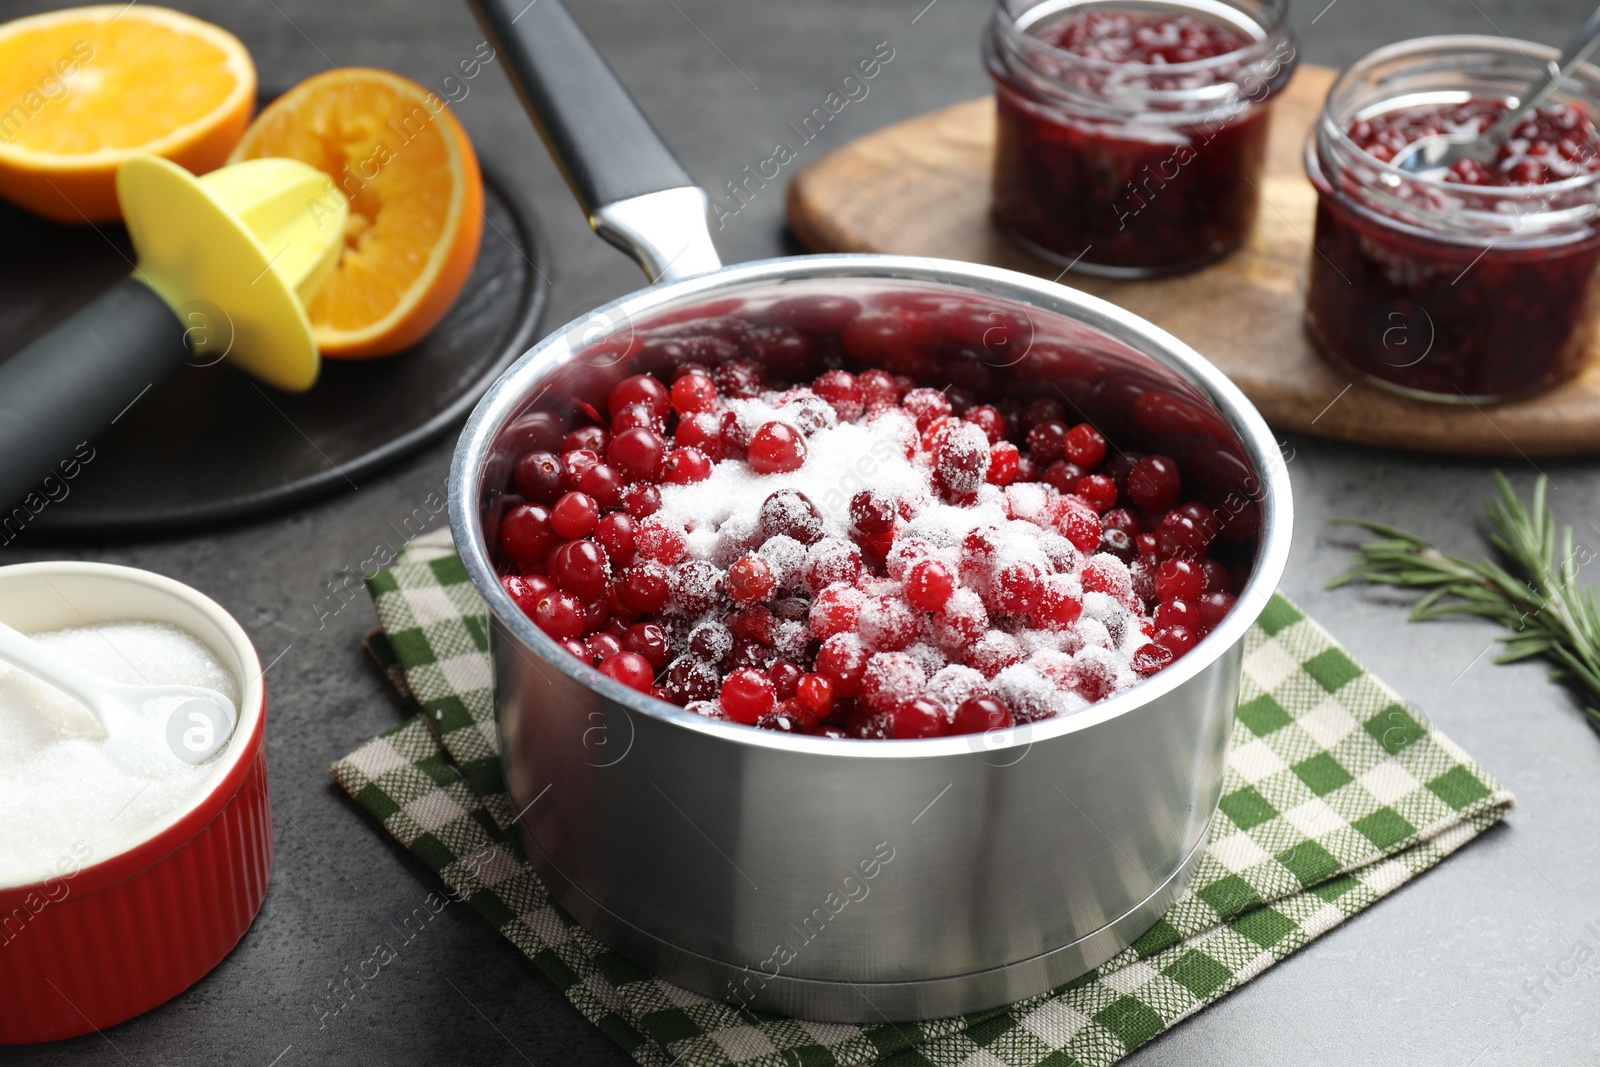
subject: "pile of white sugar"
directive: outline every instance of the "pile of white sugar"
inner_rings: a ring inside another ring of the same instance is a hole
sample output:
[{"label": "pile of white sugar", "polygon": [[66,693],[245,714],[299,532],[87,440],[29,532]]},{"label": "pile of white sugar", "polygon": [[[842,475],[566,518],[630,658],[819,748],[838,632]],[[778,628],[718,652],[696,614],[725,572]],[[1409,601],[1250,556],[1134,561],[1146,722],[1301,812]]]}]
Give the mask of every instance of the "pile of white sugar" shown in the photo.
[{"label": "pile of white sugar", "polygon": [[[106,859],[130,845],[145,829],[179,811],[216,776],[219,762],[193,767],[168,746],[168,718],[188,698],[174,697],[148,703],[128,736],[109,740],[95,716],[74,698],[16,668],[0,662],[0,886],[22,884],[48,876],[68,857],[74,869]],[[95,674],[119,683],[199,685],[225,694],[238,708],[240,683],[199,640],[176,626],[151,622],[122,622],[31,634],[32,639]]]}]

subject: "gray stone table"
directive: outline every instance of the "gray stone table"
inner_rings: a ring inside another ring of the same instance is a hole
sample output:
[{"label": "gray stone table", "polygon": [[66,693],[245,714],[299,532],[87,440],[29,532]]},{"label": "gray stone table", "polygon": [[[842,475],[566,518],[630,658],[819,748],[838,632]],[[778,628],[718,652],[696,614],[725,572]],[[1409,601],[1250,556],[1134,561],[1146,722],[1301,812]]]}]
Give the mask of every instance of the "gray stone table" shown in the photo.
[{"label": "gray stone table", "polygon": [[[1495,631],[1470,622],[1409,626],[1392,598],[1356,590],[1322,591],[1347,556],[1329,517],[1376,516],[1475,554],[1480,501],[1491,491],[1487,463],[1388,453],[1294,437],[1287,442],[1300,522],[1284,589],[1518,794],[1509,822],[1406,888],[1132,1056],[1130,1065],[1569,1064],[1598,1062],[1600,813],[1600,739],[1538,665],[1498,668],[1479,655]],[[396,721],[396,705],[358,646],[373,617],[362,602],[317,625],[324,579],[360,561],[445,480],[450,444],[443,442],[340,495],[251,524],[143,543],[28,544],[0,552],[0,563],[68,557],[132,564],[179,577],[214,597],[243,621],[270,668],[268,743],[278,853],[269,895],[254,928],[210,977],[169,1004],[109,1031],[48,1046],[0,1050],[0,1064],[100,1064],[622,1064],[629,1061],[477,915],[451,905],[343,1013],[320,1026],[313,1004],[439,884],[335,789],[327,764]],[[880,40],[897,49],[895,61],[806,151],[809,158],[855,135],[987,90],[976,49],[988,6],[981,0],[802,0],[761,4],[731,0],[575,0],[575,10],[699,182],[713,190],[768,153],[789,120],[806,113]],[[268,84],[287,85],[334,64],[383,66],[433,85],[483,38],[464,5],[448,0],[178,0],[242,37]],[[548,326],[640,285],[638,270],[590,234],[498,69],[490,68],[456,109],[478,146],[531,189],[553,262]],[[1338,66],[1385,42],[1430,33],[1498,33],[1556,42],[1585,15],[1583,0],[1300,0],[1294,18],[1307,60]],[[770,187],[717,236],[729,262],[785,252],[781,190]],[[1543,462],[1562,519],[1599,518],[1600,474],[1590,462]],[[0,17],[52,6],[33,0],[3,0]],[[1524,491],[1535,473],[1532,462],[1504,465]],[[1573,976],[1559,970],[1576,953],[1590,962]]]}]

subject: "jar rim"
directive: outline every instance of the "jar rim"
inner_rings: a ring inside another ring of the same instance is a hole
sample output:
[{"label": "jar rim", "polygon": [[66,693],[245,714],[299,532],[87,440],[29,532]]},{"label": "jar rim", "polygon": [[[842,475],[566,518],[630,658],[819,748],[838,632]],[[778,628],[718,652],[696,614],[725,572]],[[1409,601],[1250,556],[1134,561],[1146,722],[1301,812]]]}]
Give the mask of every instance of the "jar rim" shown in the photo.
[{"label": "jar rim", "polygon": [[[1004,65],[1006,55],[1016,58],[1032,75],[1049,79],[1051,89],[1075,104],[1121,104],[1126,107],[1223,108],[1238,95],[1241,83],[1257,75],[1256,68],[1272,57],[1274,47],[1289,43],[1289,54],[1265,80],[1280,89],[1298,60],[1287,18],[1287,0],[1259,0],[1252,6],[1233,0],[1032,0],[1023,13],[1037,13],[1019,20],[1017,9],[1027,0],[996,0],[989,42],[989,55]],[[1029,27],[1044,18],[1072,9],[1109,6],[1123,8],[1186,9],[1223,18],[1228,24],[1251,34],[1246,45],[1214,57],[1182,63],[1161,64],[1126,62],[1086,57],[1056,46],[1029,32]],[[1156,74],[1179,77],[1232,66],[1238,73],[1195,88],[1163,89],[1122,82],[1111,93],[1087,93],[1069,86],[1040,68],[1029,56],[1030,51],[1095,75],[1111,77],[1124,71],[1147,79]]]},{"label": "jar rim", "polygon": [[[1369,166],[1390,183],[1415,182],[1423,187],[1458,195],[1468,193],[1520,202],[1548,201],[1552,197],[1600,184],[1600,170],[1553,182],[1531,185],[1475,186],[1408,171],[1370,155],[1350,136],[1347,125],[1350,116],[1335,119],[1334,108],[1341,95],[1350,93],[1357,82],[1374,68],[1398,60],[1427,57],[1436,59],[1451,54],[1467,57],[1476,54],[1510,55],[1547,62],[1559,59],[1560,51],[1552,46],[1501,36],[1459,34],[1423,36],[1385,45],[1366,54],[1346,68],[1330,89],[1317,125],[1321,134],[1332,139],[1342,152],[1360,153],[1364,166]],[[1587,69],[1600,85],[1600,69],[1585,61],[1556,91],[1584,99],[1597,109],[1590,120],[1600,120],[1600,96],[1585,90],[1575,80],[1577,73]],[[1414,91],[1387,98],[1393,100],[1419,95]],[[1448,90],[1440,87],[1436,92],[1471,91],[1467,89]],[[1359,113],[1370,113],[1370,107],[1363,107]],[[1542,75],[1536,67],[1532,73]]]}]

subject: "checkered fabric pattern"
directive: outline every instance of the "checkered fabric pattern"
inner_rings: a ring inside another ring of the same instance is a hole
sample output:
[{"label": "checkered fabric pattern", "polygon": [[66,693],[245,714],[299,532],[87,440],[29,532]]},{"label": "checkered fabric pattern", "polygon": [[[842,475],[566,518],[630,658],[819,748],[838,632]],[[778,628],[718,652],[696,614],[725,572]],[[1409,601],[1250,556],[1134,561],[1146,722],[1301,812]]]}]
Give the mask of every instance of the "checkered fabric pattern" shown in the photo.
[{"label": "checkered fabric pattern", "polygon": [[497,761],[484,610],[446,539],[420,540],[369,583],[382,627],[368,643],[415,715],[334,765],[333,774],[355,800],[507,937],[590,1019],[644,1067],[841,1067],[858,1064],[1018,1067],[1107,1066],[1423,872],[1501,819],[1515,802],[1509,792],[1396,694],[1350,659],[1322,628],[1276,596],[1247,638],[1242,690],[1221,803],[1207,852],[1180,901],[1137,943],[1092,973],[1053,991],[1006,1007],[958,1018],[876,1026],[813,1023],[735,1009],[659,980],[603,946],[550,899],[507,830],[511,813]]}]

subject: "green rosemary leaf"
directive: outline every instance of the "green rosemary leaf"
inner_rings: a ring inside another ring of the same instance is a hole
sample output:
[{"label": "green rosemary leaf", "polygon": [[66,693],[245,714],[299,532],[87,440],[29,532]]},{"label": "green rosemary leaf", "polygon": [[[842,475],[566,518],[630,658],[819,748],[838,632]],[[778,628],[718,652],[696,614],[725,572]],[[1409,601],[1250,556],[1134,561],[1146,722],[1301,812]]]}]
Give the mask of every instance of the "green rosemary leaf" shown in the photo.
[{"label": "green rosemary leaf", "polygon": [[1593,589],[1576,583],[1581,564],[1572,527],[1556,525],[1547,504],[1548,484],[1542,476],[1536,481],[1529,502],[1524,503],[1501,472],[1493,472],[1497,493],[1484,507],[1492,530],[1487,540],[1499,558],[1475,562],[1445,554],[1421,537],[1372,520],[1338,519],[1335,523],[1358,527],[1375,536],[1360,545],[1348,568],[1327,584],[1329,589],[1356,582],[1425,591],[1410,608],[1410,622],[1464,615],[1491,619],[1511,632],[1500,638],[1501,651],[1495,662],[1504,664],[1541,656],[1552,663],[1552,677],[1580,691],[1586,714],[1600,724],[1600,604]]}]

